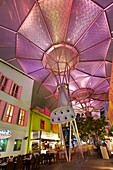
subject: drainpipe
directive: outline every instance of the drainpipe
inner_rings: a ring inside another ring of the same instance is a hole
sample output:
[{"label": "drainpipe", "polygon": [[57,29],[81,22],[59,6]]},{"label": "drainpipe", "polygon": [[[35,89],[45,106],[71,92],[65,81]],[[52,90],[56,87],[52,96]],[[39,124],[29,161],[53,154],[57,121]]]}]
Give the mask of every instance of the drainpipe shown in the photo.
[{"label": "drainpipe", "polygon": [[30,115],[29,120],[29,124],[28,137],[27,149],[27,153],[31,152],[30,151],[30,146],[31,138],[32,124],[32,110],[30,108]]}]

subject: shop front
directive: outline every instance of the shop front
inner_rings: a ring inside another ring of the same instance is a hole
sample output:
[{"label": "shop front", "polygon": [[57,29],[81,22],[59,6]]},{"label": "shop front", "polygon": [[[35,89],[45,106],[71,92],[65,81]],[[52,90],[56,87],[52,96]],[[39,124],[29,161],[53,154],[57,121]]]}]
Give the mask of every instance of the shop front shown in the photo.
[{"label": "shop front", "polygon": [[41,135],[41,153],[44,152],[49,151],[53,151],[57,149],[58,146],[59,148],[61,144],[60,139],[58,135],[58,134],[48,132],[44,132],[44,130]]},{"label": "shop front", "polygon": [[32,131],[31,136],[31,152],[34,153],[46,153],[48,151],[52,151],[56,149],[58,146],[59,148],[61,144],[60,141],[60,137],[59,139],[58,134],[48,132],[40,131]]}]

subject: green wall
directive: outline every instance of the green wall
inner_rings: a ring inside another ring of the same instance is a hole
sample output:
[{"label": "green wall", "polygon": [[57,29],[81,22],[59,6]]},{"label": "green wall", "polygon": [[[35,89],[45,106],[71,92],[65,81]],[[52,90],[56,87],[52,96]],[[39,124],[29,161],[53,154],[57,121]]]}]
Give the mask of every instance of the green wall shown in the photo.
[{"label": "green wall", "polygon": [[[31,111],[31,131],[34,130],[41,130],[50,132],[51,131],[51,127],[50,118],[45,115],[41,113],[36,110],[32,110],[34,111]],[[41,129],[40,128],[40,121],[41,119],[45,121],[46,123],[46,129],[45,130]]]}]

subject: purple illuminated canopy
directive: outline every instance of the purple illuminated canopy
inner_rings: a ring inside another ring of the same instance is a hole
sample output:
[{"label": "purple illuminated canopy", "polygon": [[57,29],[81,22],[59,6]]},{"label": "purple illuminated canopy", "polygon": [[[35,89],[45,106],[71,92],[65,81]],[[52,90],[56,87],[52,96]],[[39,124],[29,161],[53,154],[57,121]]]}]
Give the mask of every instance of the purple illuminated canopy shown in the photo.
[{"label": "purple illuminated canopy", "polygon": [[[56,102],[57,104],[57,93],[58,95],[57,87],[59,82],[69,83],[69,90],[71,95],[71,99],[75,101],[75,106],[81,105],[82,109],[81,101],[77,99],[77,96],[85,96],[85,100],[88,100],[90,107],[98,110],[102,108],[108,100],[108,96],[110,81],[113,50],[113,24],[112,20],[113,16],[113,0],[104,1],[96,0],[31,0],[9,0],[0,0],[0,54],[2,59],[13,65],[29,75],[37,82],[39,82],[38,86],[35,87],[35,92],[40,96],[43,88],[47,89],[46,93],[42,95],[44,102],[41,103],[42,107],[45,105],[51,110]],[[68,80],[64,79],[64,75],[68,77]],[[51,99],[54,95],[55,101]]]}]

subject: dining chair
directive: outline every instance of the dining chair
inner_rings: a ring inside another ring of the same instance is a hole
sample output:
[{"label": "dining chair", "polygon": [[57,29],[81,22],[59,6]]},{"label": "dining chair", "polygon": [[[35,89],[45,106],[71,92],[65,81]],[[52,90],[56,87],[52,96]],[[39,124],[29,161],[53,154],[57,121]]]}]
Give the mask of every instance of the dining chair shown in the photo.
[{"label": "dining chair", "polygon": [[14,163],[13,160],[11,163],[10,160],[7,164],[7,165],[5,169],[8,170],[14,170],[14,166],[15,168]]}]

